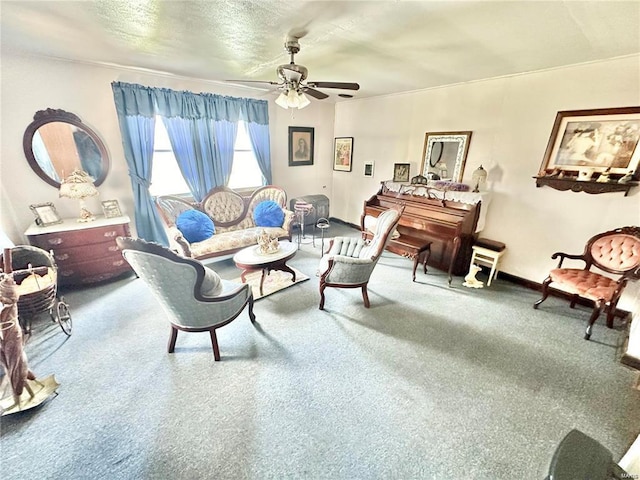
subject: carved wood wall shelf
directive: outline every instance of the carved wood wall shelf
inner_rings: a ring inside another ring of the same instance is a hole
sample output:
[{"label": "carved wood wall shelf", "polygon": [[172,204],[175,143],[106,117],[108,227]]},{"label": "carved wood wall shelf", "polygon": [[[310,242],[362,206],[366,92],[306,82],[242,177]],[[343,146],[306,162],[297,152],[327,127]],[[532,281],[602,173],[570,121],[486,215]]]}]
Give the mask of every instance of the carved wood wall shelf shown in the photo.
[{"label": "carved wood wall shelf", "polygon": [[597,194],[613,192],[625,192],[625,196],[627,196],[631,188],[638,186],[638,182],[630,182],[622,184],[618,183],[604,183],[593,181],[579,181],[571,179],[561,179],[557,178],[536,176],[536,187],[548,186],[557,190],[565,191],[570,190],[574,192],[584,192],[590,194]]}]

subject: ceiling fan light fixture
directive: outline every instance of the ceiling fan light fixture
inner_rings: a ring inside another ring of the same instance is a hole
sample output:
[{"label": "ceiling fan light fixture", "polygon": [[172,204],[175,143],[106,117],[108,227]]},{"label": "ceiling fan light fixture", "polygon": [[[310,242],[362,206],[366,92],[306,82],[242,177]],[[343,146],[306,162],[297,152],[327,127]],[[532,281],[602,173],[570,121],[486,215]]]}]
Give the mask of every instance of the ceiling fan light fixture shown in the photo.
[{"label": "ceiling fan light fixture", "polygon": [[309,105],[311,103],[307,96],[303,93],[299,93],[299,104],[298,108],[300,109],[304,108]]},{"label": "ceiling fan light fixture", "polygon": [[287,97],[287,103],[290,108],[299,108],[300,102],[299,96],[297,92],[293,89],[291,89],[288,94]]},{"label": "ceiling fan light fixture", "polygon": [[283,92],[281,92],[277,99],[275,101],[276,104],[281,107],[285,109],[288,109],[289,105],[288,104],[288,99],[287,95]]}]

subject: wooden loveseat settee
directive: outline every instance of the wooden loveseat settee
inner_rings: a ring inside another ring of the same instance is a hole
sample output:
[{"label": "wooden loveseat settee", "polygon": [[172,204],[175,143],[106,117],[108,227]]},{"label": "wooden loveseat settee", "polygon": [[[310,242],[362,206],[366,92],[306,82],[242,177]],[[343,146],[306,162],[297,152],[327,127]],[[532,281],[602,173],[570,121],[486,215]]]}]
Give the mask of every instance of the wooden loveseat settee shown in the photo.
[{"label": "wooden loveseat settee", "polygon": [[[270,236],[276,236],[280,239],[291,240],[294,213],[286,208],[286,192],[280,187],[269,185],[255,190],[248,198],[226,187],[217,187],[210,191],[200,203],[190,202],[177,196],[157,196],[156,205],[167,230],[171,249],[188,258],[202,259],[227,256],[251,245],[257,245],[257,233],[264,229]],[[176,226],[176,221],[179,215],[192,208],[204,213],[214,222],[215,232],[210,238],[200,242],[190,243]],[[254,219],[254,210],[262,201],[275,201],[284,211],[284,223],[278,227],[270,227],[256,226]]]}]

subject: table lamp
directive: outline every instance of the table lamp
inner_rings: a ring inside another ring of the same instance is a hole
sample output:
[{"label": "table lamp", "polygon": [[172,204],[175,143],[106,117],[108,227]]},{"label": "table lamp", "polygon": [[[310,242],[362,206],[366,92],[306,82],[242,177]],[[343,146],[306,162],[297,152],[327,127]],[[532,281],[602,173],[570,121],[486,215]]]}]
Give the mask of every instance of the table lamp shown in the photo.
[{"label": "table lamp", "polygon": [[67,177],[61,183],[59,193],[60,197],[72,198],[80,200],[80,216],[77,222],[87,222],[95,220],[95,216],[87,209],[84,202],[85,198],[95,196],[99,194],[94,184],[93,178],[86,172],[76,169]]},{"label": "table lamp", "polygon": [[487,172],[481,164],[472,174],[472,181],[475,185],[473,192],[477,193],[481,190],[479,190],[480,184],[483,184],[486,180],[487,176]]}]

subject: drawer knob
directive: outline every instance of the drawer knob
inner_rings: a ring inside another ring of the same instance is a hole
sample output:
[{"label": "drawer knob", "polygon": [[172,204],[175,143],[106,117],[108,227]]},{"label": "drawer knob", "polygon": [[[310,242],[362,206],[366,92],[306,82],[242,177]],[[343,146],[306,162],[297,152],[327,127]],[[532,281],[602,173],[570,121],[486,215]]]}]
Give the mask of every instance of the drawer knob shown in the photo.
[{"label": "drawer knob", "polygon": [[104,237],[108,237],[109,238],[117,236],[117,232],[115,231],[104,232]]},{"label": "drawer knob", "polygon": [[112,263],[113,266],[120,266],[124,264],[124,260],[117,260]]},{"label": "drawer knob", "polygon": [[110,246],[109,245],[108,250],[113,252],[118,251],[119,251],[119,247],[117,246]]},{"label": "drawer knob", "polygon": [[60,272],[60,274],[64,277],[66,277],[74,275],[75,272],[72,270],[65,270]]},{"label": "drawer knob", "polygon": [[70,257],[69,254],[63,253],[65,254],[59,254],[55,256],[55,259],[58,260],[62,261],[66,260]]},{"label": "drawer knob", "polygon": [[59,245],[63,243],[63,239],[59,237],[54,238],[48,239],[48,243],[51,245]]}]

